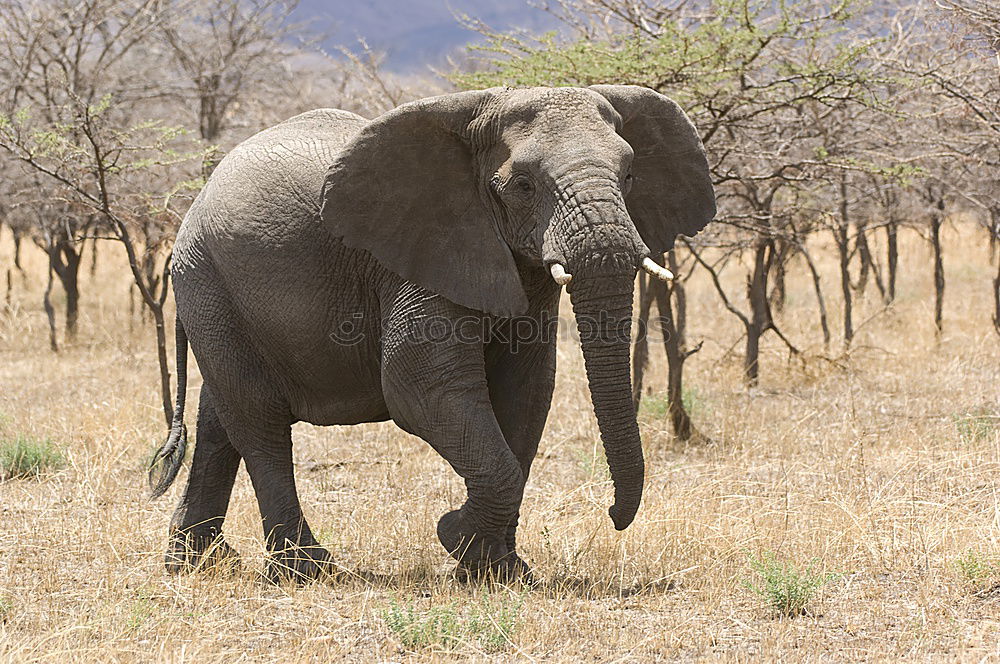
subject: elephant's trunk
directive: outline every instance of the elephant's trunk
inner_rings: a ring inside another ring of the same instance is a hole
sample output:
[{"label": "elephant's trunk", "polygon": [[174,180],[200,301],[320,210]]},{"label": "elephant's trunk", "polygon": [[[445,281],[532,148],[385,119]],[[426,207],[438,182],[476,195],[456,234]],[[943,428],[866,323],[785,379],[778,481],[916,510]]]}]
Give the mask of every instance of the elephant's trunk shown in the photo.
[{"label": "elephant's trunk", "polygon": [[588,276],[585,271],[579,271],[568,288],[580,336],[592,401],[615,490],[615,500],[609,511],[616,529],[623,530],[631,524],[640,504],[644,478],[643,452],[631,394],[630,369],[630,341],[634,272],[624,275]]},{"label": "elephant's trunk", "polygon": [[649,252],[629,215],[617,181],[590,172],[576,177],[560,198],[571,202],[560,208],[545,234],[542,249],[543,260],[550,270],[557,264],[564,270],[551,272],[557,284],[562,276],[570,297],[580,336],[592,402],[615,490],[615,498],[609,512],[617,530],[625,530],[633,521],[641,500],[644,477],[643,453],[632,398],[630,366],[632,304],[635,276],[640,265]]}]

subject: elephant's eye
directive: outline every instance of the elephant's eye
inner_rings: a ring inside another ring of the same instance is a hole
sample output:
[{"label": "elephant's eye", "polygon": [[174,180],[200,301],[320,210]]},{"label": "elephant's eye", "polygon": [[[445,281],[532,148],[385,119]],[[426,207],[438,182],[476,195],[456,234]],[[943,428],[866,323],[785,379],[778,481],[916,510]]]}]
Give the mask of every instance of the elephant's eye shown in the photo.
[{"label": "elephant's eye", "polygon": [[532,196],[534,193],[535,188],[531,179],[524,175],[520,175],[515,177],[511,183],[513,191],[526,198]]},{"label": "elephant's eye", "polygon": [[623,193],[628,194],[631,189],[633,182],[633,176],[630,172],[624,177],[623,188]]}]

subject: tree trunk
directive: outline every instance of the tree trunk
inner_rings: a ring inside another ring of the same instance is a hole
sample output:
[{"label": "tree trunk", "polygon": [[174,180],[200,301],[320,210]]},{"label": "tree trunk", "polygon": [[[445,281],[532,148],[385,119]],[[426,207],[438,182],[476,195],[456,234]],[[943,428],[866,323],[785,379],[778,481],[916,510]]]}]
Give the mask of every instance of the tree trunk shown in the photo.
[{"label": "tree trunk", "polygon": [[66,335],[69,340],[75,340],[77,334],[79,313],[79,294],[77,274],[74,271],[63,284],[66,294]]},{"label": "tree trunk", "polygon": [[14,267],[24,275],[24,269],[21,263],[21,254],[22,238],[15,230],[13,237],[14,245]]},{"label": "tree trunk", "polygon": [[840,218],[839,223],[835,228],[834,234],[838,250],[842,293],[844,300],[843,325],[844,342],[845,348],[849,348],[853,340],[852,297],[850,273],[849,269],[850,251],[848,235],[849,227],[849,205],[846,173],[841,177],[840,188]]},{"label": "tree trunk", "polygon": [[867,240],[867,223],[863,221],[857,221],[855,246],[861,260],[861,272],[859,276],[858,289],[859,294],[863,294],[870,277],[879,292],[881,299],[885,299],[886,293],[881,271]]},{"label": "tree trunk", "polygon": [[170,375],[168,362],[166,332],[163,308],[161,303],[146,303],[155,322],[158,361],[160,373],[162,402],[165,419],[168,425],[172,422],[173,408],[171,401]]},{"label": "tree trunk", "polygon": [[993,322],[997,333],[1000,334],[1000,259],[997,262],[997,275],[993,281],[994,309]]},{"label": "tree trunk", "polygon": [[887,280],[885,298],[886,305],[895,301],[896,293],[897,267],[898,261],[898,222],[893,218],[891,218],[886,226],[887,244]]},{"label": "tree trunk", "polygon": [[638,321],[636,333],[636,339],[633,350],[633,366],[632,395],[635,411],[638,413],[641,404],[644,375],[648,362],[648,330],[651,305],[654,295],[652,287],[656,280],[652,280],[643,272],[639,272],[638,276],[639,286],[639,299],[640,303]]},{"label": "tree trunk", "polygon": [[997,260],[997,275],[993,282],[994,307],[993,322],[997,333],[1000,334],[1000,206],[991,207],[991,224],[989,229],[990,235],[990,258]]},{"label": "tree trunk", "polygon": [[66,331],[68,338],[72,340],[76,338],[79,315],[79,268],[81,263],[82,253],[75,253],[66,245],[64,252],[66,259],[65,277],[60,277],[67,298],[66,305]]},{"label": "tree trunk", "polygon": [[77,325],[79,313],[79,269],[81,262],[82,252],[77,252],[71,242],[64,238],[49,246],[48,251],[50,266],[57,276],[66,295],[66,335],[69,340],[75,339],[77,331]]},{"label": "tree trunk", "polygon": [[131,344],[131,339],[135,332],[135,319],[136,299],[135,295],[137,288],[134,282],[129,286],[129,332],[130,342]]},{"label": "tree trunk", "polygon": [[855,285],[855,289],[859,296],[863,296],[869,279],[871,268],[871,257],[870,252],[865,234],[866,223],[860,219],[855,226],[855,248],[859,256],[860,262],[860,266],[858,279]]},{"label": "tree trunk", "polygon": [[829,327],[827,311],[821,285],[821,279],[818,271],[807,249],[803,246],[801,250],[811,274],[814,290],[816,296],[821,328],[823,336],[824,349],[828,351],[831,340],[831,335]]},{"label": "tree trunk", "polygon": [[[153,319],[156,333],[157,351],[161,385],[161,393],[164,417],[167,425],[171,425],[173,413],[164,314],[164,305],[169,294],[170,259],[169,254],[163,263],[160,275],[151,265],[155,259],[153,255],[147,255],[147,263],[140,263],[136,253],[136,249],[128,230],[121,222],[114,219],[109,216],[109,220],[113,222],[119,239],[125,249],[133,279],[133,285],[139,292],[144,311],[149,311]],[[629,359],[626,353],[626,364]]]},{"label": "tree trunk", "polygon": [[[152,292],[156,290],[158,279],[155,273],[155,266],[153,260],[148,260],[143,263],[143,277],[146,288]],[[155,326],[155,317],[152,311],[152,307],[141,307],[140,312],[141,322],[146,323],[152,318]]]},{"label": "tree trunk", "polygon": [[50,263],[47,273],[47,282],[46,289],[43,296],[43,306],[48,319],[50,347],[53,352],[58,352],[57,330],[56,328],[55,311],[51,302],[51,294],[54,281],[53,278],[53,270]]},{"label": "tree trunk", "polygon": [[786,268],[791,255],[791,244],[779,238],[774,241],[776,246],[773,285],[769,298],[770,306],[779,313],[783,311],[786,303],[787,292],[786,287]]},{"label": "tree trunk", "polygon": [[671,289],[664,288],[662,292],[657,292],[657,306],[661,310],[660,319],[668,365],[668,410],[675,436],[680,440],[684,441],[691,440],[693,433],[693,426],[689,415],[684,404],[683,393],[683,364],[686,359],[673,318],[669,313],[671,306]]},{"label": "tree trunk", "polygon": [[[691,351],[686,348],[686,294],[683,282],[674,280],[670,285],[660,284],[662,288],[657,290],[656,296],[668,365],[668,405],[670,418],[675,436],[682,441],[694,440],[699,442],[709,440],[696,429],[684,402],[683,377],[684,363],[689,357],[700,349],[700,345]],[[668,267],[676,275],[680,273],[675,254],[672,250],[668,255]]]},{"label": "tree trunk", "polygon": [[[633,357],[633,400],[638,413],[642,395],[642,384],[645,367],[648,362],[648,330],[652,301],[657,301],[658,319],[668,363],[668,412],[675,436],[680,440],[687,441],[692,439],[707,440],[694,426],[684,404],[683,397],[683,368],[685,360],[701,347],[688,351],[685,347],[686,307],[686,296],[683,283],[675,279],[669,285],[640,273],[640,288],[639,335],[636,341]],[[673,250],[667,254],[668,266],[674,275],[679,275],[679,268]]]},{"label": "tree trunk", "polygon": [[934,254],[934,271],[935,305],[934,320],[937,333],[941,333],[943,329],[943,304],[945,284],[940,236],[941,228],[944,218],[944,201],[940,199],[937,203],[937,212],[931,216],[931,238]]},{"label": "tree trunk", "polygon": [[91,241],[91,259],[89,271],[89,274],[92,280],[96,275],[98,260],[98,241],[95,239]]},{"label": "tree trunk", "polygon": [[747,337],[744,368],[745,379],[748,387],[757,386],[759,379],[759,352],[760,336],[770,327],[770,315],[767,298],[767,287],[769,262],[767,258],[769,248],[773,248],[772,241],[759,236],[755,241],[754,269],[751,276],[748,280],[748,299],[751,309],[750,325],[746,326]]}]

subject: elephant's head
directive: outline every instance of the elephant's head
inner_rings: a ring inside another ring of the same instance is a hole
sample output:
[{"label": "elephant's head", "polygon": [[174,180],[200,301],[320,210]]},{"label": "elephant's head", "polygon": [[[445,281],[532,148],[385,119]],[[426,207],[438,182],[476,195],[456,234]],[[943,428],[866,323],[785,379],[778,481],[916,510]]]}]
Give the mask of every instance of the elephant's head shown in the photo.
[{"label": "elephant's head", "polygon": [[330,170],[323,191],[323,218],[346,245],[367,250],[388,269],[463,306],[505,318],[523,313],[528,305],[520,274],[526,269],[549,270],[558,283],[566,283],[580,332],[591,395],[615,486],[615,503],[609,511],[618,530],[632,522],[641,498],[644,468],[640,438],[631,399],[629,363],[630,326],[634,279],[640,266],[655,269],[649,258],[670,249],[678,234],[694,235],[714,217],[716,207],[704,149],[693,125],[674,102],[650,89],[628,86],[579,88],[493,89],[446,95],[406,104],[372,121],[340,154]]}]

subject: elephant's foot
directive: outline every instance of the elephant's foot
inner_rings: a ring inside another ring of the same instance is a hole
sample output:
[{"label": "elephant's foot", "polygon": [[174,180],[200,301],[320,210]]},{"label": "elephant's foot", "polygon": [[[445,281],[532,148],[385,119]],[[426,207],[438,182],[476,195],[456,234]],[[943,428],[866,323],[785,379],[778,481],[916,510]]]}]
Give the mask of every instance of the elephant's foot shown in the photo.
[{"label": "elephant's foot", "polygon": [[455,570],[455,578],[464,583],[486,583],[493,582],[506,585],[518,583],[533,587],[535,582],[529,565],[515,553],[510,553],[502,559],[492,564],[468,567],[460,561]]},{"label": "elephant's foot", "polygon": [[265,574],[268,580],[274,583],[289,581],[303,583],[331,575],[334,569],[332,556],[327,550],[317,544],[313,545],[292,546],[281,551],[274,552],[267,560]]},{"label": "elephant's foot", "polygon": [[177,529],[172,532],[165,557],[165,567],[168,572],[174,574],[206,570],[230,573],[237,571],[240,567],[240,555],[223,538],[221,532],[214,528],[203,531],[195,529],[187,530]]},{"label": "elephant's foot", "polygon": [[490,537],[476,532],[468,525],[464,508],[446,513],[438,522],[437,533],[440,541],[445,548],[459,563],[456,572],[456,578],[463,581],[511,583],[518,582],[533,584],[533,577],[529,567],[513,550],[509,550],[503,539]]}]

